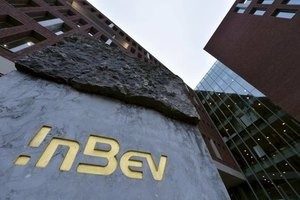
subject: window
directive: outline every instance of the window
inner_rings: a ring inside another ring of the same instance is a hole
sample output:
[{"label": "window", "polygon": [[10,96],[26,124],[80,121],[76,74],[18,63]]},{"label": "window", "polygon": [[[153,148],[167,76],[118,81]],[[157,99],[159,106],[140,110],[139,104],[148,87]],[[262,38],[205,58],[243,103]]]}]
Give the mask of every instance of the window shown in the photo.
[{"label": "window", "polygon": [[101,34],[100,39],[102,42],[106,42],[108,39],[109,38],[104,35],[102,35]]},{"label": "window", "polygon": [[122,31],[121,31],[118,33],[122,36],[124,36],[126,34]]},{"label": "window", "polygon": [[73,16],[76,14],[74,13],[70,10],[60,10],[61,13],[65,16]]},{"label": "window", "polygon": [[118,28],[115,26],[114,25],[112,29],[115,31],[118,31]]},{"label": "window", "polygon": [[240,3],[244,4],[251,3],[251,0],[241,0]]},{"label": "window", "polygon": [[291,19],[293,18],[296,13],[296,11],[288,10],[276,10],[273,15],[278,18]]},{"label": "window", "polygon": [[55,33],[56,35],[60,35],[70,30],[71,28],[65,24],[63,20],[59,18],[57,18],[53,15],[48,12],[37,12],[33,13],[28,13],[28,15],[35,19],[40,25]]},{"label": "window", "polygon": [[130,49],[131,53],[135,53],[136,51],[133,47]]},{"label": "window", "polygon": [[109,39],[104,43],[107,45],[111,45],[112,44],[112,40],[110,39]]},{"label": "window", "polygon": [[85,1],[82,1],[81,4],[85,6],[89,5],[90,4]]},{"label": "window", "polygon": [[3,43],[0,44],[0,46],[14,53],[20,51],[24,49],[32,46],[41,41],[45,39],[44,37],[33,31],[29,32],[16,35],[10,36],[8,40]]},{"label": "window", "polygon": [[63,4],[57,0],[45,0],[46,3],[51,6],[63,6]]},{"label": "window", "polygon": [[113,28],[114,26],[114,24],[112,23],[108,25],[108,27]]},{"label": "window", "polygon": [[284,4],[291,5],[300,5],[300,0],[288,0],[284,2]]},{"label": "window", "polygon": [[92,7],[91,9],[90,7],[90,11],[93,12],[97,12],[97,10],[96,9]]},{"label": "window", "polygon": [[97,15],[99,19],[103,19],[104,17],[101,13]]},{"label": "window", "polygon": [[26,14],[38,22],[52,19],[55,19],[56,17],[50,13],[45,11],[37,11],[39,12],[34,12],[28,13]]},{"label": "window", "polygon": [[42,24],[40,23],[44,23],[43,26],[47,28],[49,30],[53,32],[57,35],[60,35],[64,33],[65,32],[69,31],[71,29],[59,18],[55,19],[49,20],[46,22],[48,23],[46,26],[45,22],[46,24],[45,20],[44,22],[38,22],[42,25]]},{"label": "window", "polygon": [[39,5],[34,2],[35,1],[29,0],[6,0],[7,2],[15,7],[19,8],[20,7],[36,7]]},{"label": "window", "polygon": [[129,43],[128,43],[124,41],[120,42],[120,43],[126,50],[129,46]]},{"label": "window", "polygon": [[130,37],[128,36],[127,35],[125,39],[129,42],[130,42]]},{"label": "window", "polygon": [[245,12],[245,8],[237,8],[236,11],[236,13],[240,13],[241,14]]},{"label": "window", "polygon": [[256,8],[252,10],[251,13],[251,14],[260,16],[264,15],[266,11],[261,9],[256,9]]},{"label": "window", "polygon": [[8,15],[0,15],[0,29],[12,27],[20,25],[22,25],[21,23],[10,16]]},{"label": "window", "polygon": [[132,44],[135,48],[137,45],[138,44],[134,41],[132,41]]},{"label": "window", "polygon": [[87,22],[82,19],[78,19],[80,20],[76,20],[72,22],[76,23],[77,27],[79,27],[83,26],[87,24]]},{"label": "window", "polygon": [[98,31],[96,31],[98,30],[93,27],[90,27],[92,28],[88,29],[88,34],[93,37]]},{"label": "window", "polygon": [[273,4],[274,0],[261,0],[259,1],[258,2],[258,3],[266,5],[270,5]]},{"label": "window", "polygon": [[252,0],[240,0],[238,4],[237,3],[234,11],[237,13],[241,13],[240,14],[244,13],[248,6],[250,5],[251,1]]}]

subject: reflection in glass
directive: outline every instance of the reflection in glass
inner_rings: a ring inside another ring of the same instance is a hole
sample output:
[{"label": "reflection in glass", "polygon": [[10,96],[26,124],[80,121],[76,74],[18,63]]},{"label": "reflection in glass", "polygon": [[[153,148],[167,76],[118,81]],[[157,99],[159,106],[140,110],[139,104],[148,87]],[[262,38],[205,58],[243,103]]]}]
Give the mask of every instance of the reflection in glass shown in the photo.
[{"label": "reflection in glass", "polygon": [[300,149],[300,123],[280,108],[272,103],[266,96],[223,64],[217,61],[208,73],[198,85],[196,91],[205,108],[214,122],[220,133],[242,170],[248,181],[228,190],[232,199],[300,199],[300,161],[299,157]]}]

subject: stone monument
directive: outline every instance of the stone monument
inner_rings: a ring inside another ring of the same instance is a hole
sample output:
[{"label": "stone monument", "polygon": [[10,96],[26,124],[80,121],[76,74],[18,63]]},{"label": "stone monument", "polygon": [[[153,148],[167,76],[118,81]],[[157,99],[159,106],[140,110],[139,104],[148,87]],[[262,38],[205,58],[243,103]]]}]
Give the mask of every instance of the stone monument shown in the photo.
[{"label": "stone monument", "polygon": [[141,199],[145,200],[160,199],[172,200],[195,199],[230,199],[212,161],[196,124],[200,119],[189,97],[186,86],[182,80],[164,67],[147,64],[129,56],[117,47],[111,47],[88,37],[74,35],[65,38],[57,44],[36,52],[16,62],[17,71],[4,75],[0,79],[0,199],[31,199]]}]

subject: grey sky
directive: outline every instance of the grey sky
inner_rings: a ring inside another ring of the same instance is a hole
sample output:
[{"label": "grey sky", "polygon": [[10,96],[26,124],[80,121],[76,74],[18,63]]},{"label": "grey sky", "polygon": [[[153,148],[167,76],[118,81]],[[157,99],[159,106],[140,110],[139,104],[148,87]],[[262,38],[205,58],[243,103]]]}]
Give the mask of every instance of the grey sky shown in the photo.
[{"label": "grey sky", "polygon": [[202,78],[215,61],[215,59],[202,49],[205,45],[232,5],[235,0],[125,0],[87,0],[146,49],[168,68],[183,79],[190,87],[195,88],[196,85]]}]

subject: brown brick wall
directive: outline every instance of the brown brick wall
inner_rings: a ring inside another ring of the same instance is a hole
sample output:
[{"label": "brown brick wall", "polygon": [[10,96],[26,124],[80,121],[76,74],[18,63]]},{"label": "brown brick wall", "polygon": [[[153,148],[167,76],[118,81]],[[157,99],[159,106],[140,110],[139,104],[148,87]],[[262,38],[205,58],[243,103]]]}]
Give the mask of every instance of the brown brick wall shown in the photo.
[{"label": "brown brick wall", "polygon": [[[46,39],[29,48],[27,48],[16,53],[12,53],[4,48],[0,47],[0,55],[13,61],[27,54],[49,45],[52,45],[59,41],[62,37],[76,33],[87,35],[90,31],[94,33],[93,37],[104,40],[109,38],[113,40],[113,44],[118,46],[131,56],[137,57],[146,63],[162,65],[156,58],[149,53],[149,57],[146,56],[148,52],[116,25],[112,28],[108,27],[112,22],[105,16],[86,1],[84,0],[69,1],[61,0],[57,0],[55,5],[49,5],[46,0],[32,0],[37,6],[21,7],[17,8],[10,4],[14,0],[0,0],[0,16],[8,15],[23,24],[22,25],[6,28],[0,30],[0,44],[4,43],[8,40],[14,37],[18,38],[20,35],[29,34],[32,30]],[[29,13],[36,13],[39,12],[47,12],[56,17],[61,18],[70,29],[68,32],[58,36],[47,29],[41,26],[31,17],[26,14]],[[77,4],[83,12],[88,13],[89,16],[87,17],[76,11],[71,5]],[[77,27],[76,21],[83,20],[86,24],[79,27]],[[129,43],[127,49],[123,48],[125,43]],[[91,20],[92,17],[95,20]]]},{"label": "brown brick wall", "polygon": [[[279,0],[270,5],[263,5],[254,0],[243,14],[235,13],[235,5],[242,1],[237,1],[224,19],[204,49],[222,62],[249,82],[262,92],[278,105],[289,113],[300,122],[300,81],[299,77],[300,73],[300,50],[300,41],[299,37],[300,29],[300,6],[285,5],[283,0]],[[276,9],[289,10],[296,10],[296,15],[291,19],[282,19],[274,16]],[[262,16],[256,16],[251,13],[254,8],[264,8],[267,12]]]}]

